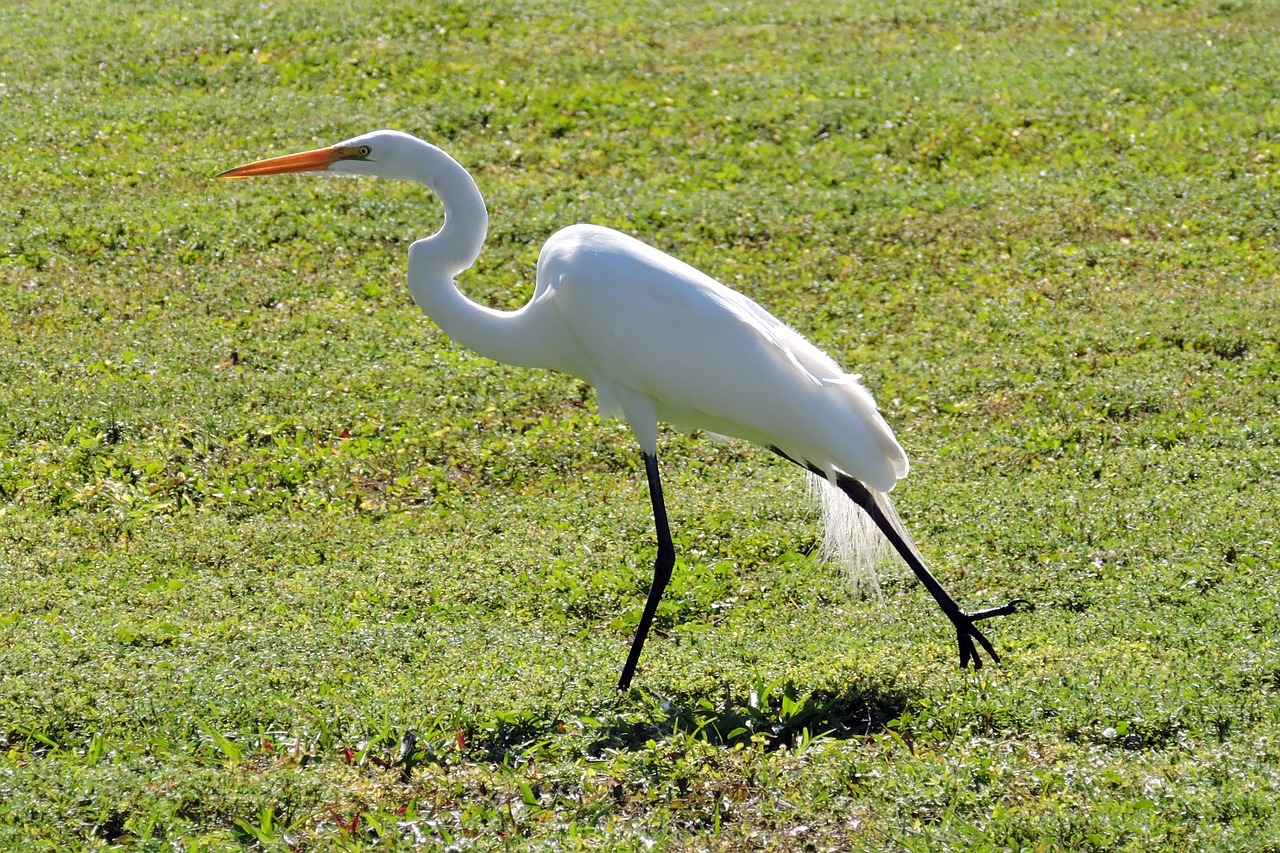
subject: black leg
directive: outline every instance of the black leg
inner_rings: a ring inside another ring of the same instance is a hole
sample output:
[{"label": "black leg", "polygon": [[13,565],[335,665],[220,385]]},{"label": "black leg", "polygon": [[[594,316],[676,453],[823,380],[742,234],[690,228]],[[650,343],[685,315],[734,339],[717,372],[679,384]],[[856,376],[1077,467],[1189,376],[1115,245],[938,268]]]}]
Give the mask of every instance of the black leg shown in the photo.
[{"label": "black leg", "polygon": [[653,582],[625,665],[618,682],[618,690],[628,689],[636,668],[640,654],[662,595],[670,579],[675,560],[675,551],[669,528],[656,456],[644,453],[644,458],[657,535],[657,553],[655,561]]},{"label": "black leg", "polygon": [[1030,603],[1019,598],[1002,606],[974,612],[963,611],[926,567],[920,555],[889,517],[883,512],[866,486],[854,478],[839,475],[835,484],[868,514],[937,602],[944,613],[956,626],[961,668],[967,667],[971,660],[975,670],[982,668],[982,661],[974,645],[975,639],[998,664],[1000,659],[993,646],[976,626],[976,622],[989,618],[1011,614],[1030,607]]}]

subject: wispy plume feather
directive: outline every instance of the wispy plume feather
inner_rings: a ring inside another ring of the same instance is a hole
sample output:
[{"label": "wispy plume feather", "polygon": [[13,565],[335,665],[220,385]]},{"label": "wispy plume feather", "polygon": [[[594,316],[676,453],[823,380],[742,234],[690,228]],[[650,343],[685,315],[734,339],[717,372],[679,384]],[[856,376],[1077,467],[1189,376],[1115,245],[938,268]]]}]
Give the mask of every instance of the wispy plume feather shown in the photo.
[{"label": "wispy plume feather", "polygon": [[[888,543],[867,514],[826,478],[810,472],[808,479],[809,493],[820,504],[824,529],[822,553],[824,559],[837,563],[843,568],[847,578],[862,595],[881,598],[878,576],[878,565],[888,552]],[[887,495],[870,489],[881,510],[901,528]]]}]

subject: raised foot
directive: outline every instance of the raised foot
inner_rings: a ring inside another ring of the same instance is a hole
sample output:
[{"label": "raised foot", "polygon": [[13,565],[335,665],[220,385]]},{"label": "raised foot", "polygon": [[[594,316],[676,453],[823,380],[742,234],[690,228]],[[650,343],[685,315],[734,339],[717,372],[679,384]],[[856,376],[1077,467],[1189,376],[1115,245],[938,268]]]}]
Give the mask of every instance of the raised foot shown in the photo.
[{"label": "raised foot", "polygon": [[1016,599],[1004,605],[970,613],[962,611],[950,617],[956,626],[960,657],[960,668],[967,668],[971,661],[975,671],[980,670],[983,664],[973,640],[976,640],[996,664],[1000,663],[1000,657],[990,642],[976,626],[976,622],[986,619],[1030,610],[1034,607],[1028,600]]}]

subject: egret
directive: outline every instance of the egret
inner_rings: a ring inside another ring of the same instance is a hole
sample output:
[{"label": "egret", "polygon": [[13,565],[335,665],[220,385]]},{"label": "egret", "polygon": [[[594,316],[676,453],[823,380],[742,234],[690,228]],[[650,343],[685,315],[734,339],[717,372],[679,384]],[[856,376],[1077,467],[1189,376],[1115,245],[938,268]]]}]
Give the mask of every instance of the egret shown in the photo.
[{"label": "egret", "polygon": [[627,690],[675,560],[658,465],[658,421],[687,432],[698,429],[755,443],[809,470],[831,494],[848,496],[838,504],[879,530],[927,589],[956,629],[961,668],[983,666],[975,642],[997,663],[1000,656],[975,623],[1027,607],[1025,600],[973,612],[963,610],[929,571],[886,494],[908,473],[908,459],[868,391],[819,349],[750,299],[679,260],[616,230],[588,224],[571,225],[550,236],[539,254],[533,296],[521,309],[503,312],[473,302],[458,289],[455,279],[478,259],[488,228],[487,208],[472,176],[443,149],[405,133],[381,129],[325,148],[256,161],[224,172],[219,177],[234,178],[292,173],[322,173],[402,179],[426,184],[444,206],[444,223],[434,235],[413,242],[408,252],[408,284],[414,301],[450,338],[495,361],[568,373],[594,386],[600,412],[627,422],[642,451],[656,528],[657,548],[652,584],[617,687]]}]

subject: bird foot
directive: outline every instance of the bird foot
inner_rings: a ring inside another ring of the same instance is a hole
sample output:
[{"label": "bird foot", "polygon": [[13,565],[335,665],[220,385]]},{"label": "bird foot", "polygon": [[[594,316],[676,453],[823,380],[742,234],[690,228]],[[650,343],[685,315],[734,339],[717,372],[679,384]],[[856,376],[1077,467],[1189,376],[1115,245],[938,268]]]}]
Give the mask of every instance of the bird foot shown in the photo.
[{"label": "bird foot", "polygon": [[990,642],[977,627],[975,623],[982,620],[1032,610],[1033,606],[1028,600],[1016,599],[1004,605],[970,613],[959,611],[950,617],[956,627],[960,657],[960,665],[963,670],[972,662],[975,671],[981,670],[983,662],[974,643],[975,639],[991,658],[994,663],[1000,663],[1000,657]]}]

